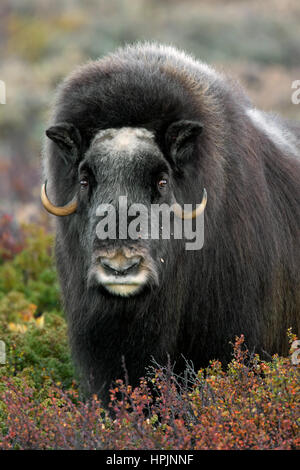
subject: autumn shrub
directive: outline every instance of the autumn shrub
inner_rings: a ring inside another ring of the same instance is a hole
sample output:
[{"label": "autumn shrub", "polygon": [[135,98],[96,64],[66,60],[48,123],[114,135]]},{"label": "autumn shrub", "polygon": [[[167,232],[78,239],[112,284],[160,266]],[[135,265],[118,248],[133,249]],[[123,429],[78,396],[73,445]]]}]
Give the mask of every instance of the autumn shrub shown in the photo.
[{"label": "autumn shrub", "polygon": [[[0,265],[0,339],[6,344],[6,363],[0,366],[0,449],[155,449],[159,450],[236,449],[300,449],[300,394],[299,365],[293,364],[290,357],[273,356],[268,362],[247,351],[243,336],[236,338],[231,362],[225,368],[219,361],[212,361],[207,368],[197,371],[187,362],[184,374],[180,377],[175,374],[171,362],[163,367],[154,361],[137,388],[132,388],[128,380],[124,363],[124,375],[112,385],[109,408],[104,410],[97,396],[83,400],[77,384],[68,347],[66,322],[60,308],[57,283],[52,253],[52,238],[42,227],[24,227],[24,248]],[[294,342],[297,338],[289,331],[290,343]]]},{"label": "autumn shrub", "polygon": [[0,321],[1,331],[0,338],[5,340],[6,348],[6,364],[0,366],[0,381],[4,375],[12,376],[21,376],[25,378],[28,376],[36,388],[44,387],[45,381],[50,379],[60,384],[63,388],[67,388],[71,387],[74,380],[74,372],[71,360],[67,338],[65,321],[60,314],[53,312],[46,314],[41,328],[34,320],[26,324],[26,330],[19,329],[15,330],[10,323],[6,329]]},{"label": "autumn shrub", "polygon": [[12,291],[23,293],[25,298],[36,305],[38,311],[49,311],[55,309],[59,309],[59,291],[53,259],[52,247],[53,243],[53,236],[47,233],[44,228],[37,225],[30,225],[23,227],[22,236],[24,239],[22,251],[16,254],[11,261],[3,263],[0,267],[0,298],[8,294]]},{"label": "autumn shrub", "polygon": [[0,264],[7,260],[11,259],[24,248],[24,238],[23,234],[18,225],[11,215],[6,213],[0,213]]},{"label": "autumn shrub", "polygon": [[[197,372],[188,363],[185,376],[181,379],[174,374],[171,365],[161,368],[155,367],[147,379],[141,379],[139,386],[134,389],[126,381],[118,380],[111,390],[110,413],[102,408],[96,396],[85,402],[81,400],[76,390],[65,391],[47,383],[47,398],[38,394],[27,381],[13,378],[3,378],[1,389],[1,405],[0,410],[2,426],[0,433],[0,449],[127,449],[186,450],[209,449],[300,449],[299,420],[299,371],[289,358],[274,357],[270,362],[261,361],[258,356],[250,357],[248,351],[242,351],[243,337],[237,339],[234,348],[234,356],[227,370],[223,370],[219,362],[213,360],[208,367]],[[155,400],[150,391],[149,382],[156,389]]]},{"label": "autumn shrub", "polygon": [[49,378],[65,387],[70,387],[74,379],[74,371],[71,361],[66,332],[66,324],[60,309],[59,293],[52,252],[53,237],[46,232],[43,227],[32,225],[23,228],[22,236],[24,240],[24,246],[22,252],[14,254],[13,258],[5,261],[0,267],[0,339],[6,343],[6,364],[0,367],[0,378],[4,375],[14,376],[20,374],[24,377],[29,376],[34,382],[34,387],[42,387],[45,381]]}]

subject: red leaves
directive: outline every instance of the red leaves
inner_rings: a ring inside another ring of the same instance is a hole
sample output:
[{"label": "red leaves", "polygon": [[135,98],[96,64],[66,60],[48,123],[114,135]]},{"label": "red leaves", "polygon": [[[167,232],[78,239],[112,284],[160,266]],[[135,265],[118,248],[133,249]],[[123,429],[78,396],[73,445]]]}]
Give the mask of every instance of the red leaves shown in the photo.
[{"label": "red leaves", "polygon": [[23,235],[17,225],[12,216],[8,214],[0,214],[0,259],[7,260],[14,258],[17,253],[21,252],[24,247],[24,239]]},{"label": "red leaves", "polygon": [[1,386],[0,416],[4,416],[0,430],[0,449],[186,449],[300,449],[299,423],[300,398],[299,369],[291,364],[290,358],[279,358],[275,355],[271,362],[263,362],[256,356],[251,358],[243,346],[244,338],[236,339],[233,359],[225,373],[218,361],[212,362],[208,368],[197,373],[187,364],[186,380],[180,380],[173,372],[170,364],[164,368],[156,368],[149,380],[142,379],[138,388],[132,389],[130,385],[118,380],[112,389],[110,407],[113,411],[113,417],[103,410],[96,396],[85,402],[80,400],[76,391],[72,390],[65,392],[54,386],[47,390],[48,399],[40,398],[40,392],[31,388],[19,379],[3,379]]}]

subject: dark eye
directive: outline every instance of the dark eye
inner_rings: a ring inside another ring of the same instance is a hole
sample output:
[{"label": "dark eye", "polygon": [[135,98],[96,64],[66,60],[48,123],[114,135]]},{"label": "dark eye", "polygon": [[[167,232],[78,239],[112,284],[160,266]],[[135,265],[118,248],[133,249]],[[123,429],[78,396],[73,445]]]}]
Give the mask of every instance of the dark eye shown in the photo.
[{"label": "dark eye", "polygon": [[86,178],[82,178],[79,182],[81,189],[86,189],[88,187],[89,183],[88,179],[85,177]]},{"label": "dark eye", "polygon": [[167,187],[168,183],[167,179],[165,178],[160,178],[157,183],[159,189],[163,189]]}]

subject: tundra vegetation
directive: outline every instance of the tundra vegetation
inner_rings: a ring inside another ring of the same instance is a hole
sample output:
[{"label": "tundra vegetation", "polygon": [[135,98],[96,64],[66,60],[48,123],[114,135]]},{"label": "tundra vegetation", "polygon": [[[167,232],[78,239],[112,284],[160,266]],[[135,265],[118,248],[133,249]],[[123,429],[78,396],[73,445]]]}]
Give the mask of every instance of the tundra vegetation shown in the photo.
[{"label": "tundra vegetation", "polygon": [[[127,382],[126,373],[111,389],[109,406],[114,412],[113,419],[95,396],[88,400],[83,400],[72,367],[66,332],[66,325],[61,311],[56,276],[51,254],[53,240],[41,226],[32,226],[17,231],[7,216],[1,218],[0,249],[1,254],[0,277],[0,337],[6,344],[7,362],[0,366],[0,449],[262,449],[300,449],[299,419],[300,403],[299,366],[293,365],[289,357],[272,356],[266,362],[246,350],[247,338],[239,337],[232,347],[232,360],[225,369],[218,361],[212,361],[207,368],[194,372],[191,364],[187,364],[185,379],[180,385],[170,363],[162,369],[157,363],[148,372],[148,377],[141,380],[139,386],[133,389]],[[153,404],[148,381],[157,389],[157,399]],[[289,331],[290,342],[296,339]]]}]

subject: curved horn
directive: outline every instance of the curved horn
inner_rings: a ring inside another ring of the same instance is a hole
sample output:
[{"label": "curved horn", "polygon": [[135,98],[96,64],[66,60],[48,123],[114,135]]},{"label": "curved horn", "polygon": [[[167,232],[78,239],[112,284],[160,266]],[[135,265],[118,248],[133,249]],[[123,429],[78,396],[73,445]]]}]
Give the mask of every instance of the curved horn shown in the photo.
[{"label": "curved horn", "polygon": [[64,206],[60,207],[54,206],[50,201],[48,198],[46,191],[46,187],[47,181],[44,181],[46,182],[42,185],[41,192],[41,200],[44,207],[48,212],[54,215],[59,216],[66,216],[71,214],[75,212],[77,208],[77,202],[75,197],[70,203],[69,203]]},{"label": "curved horn", "polygon": [[201,214],[202,214],[206,206],[207,202],[207,192],[205,188],[203,190],[203,195],[202,200],[200,204],[197,208],[190,212],[185,212],[178,203],[174,204],[173,207],[174,212],[177,217],[184,219],[193,219],[197,217]]}]

